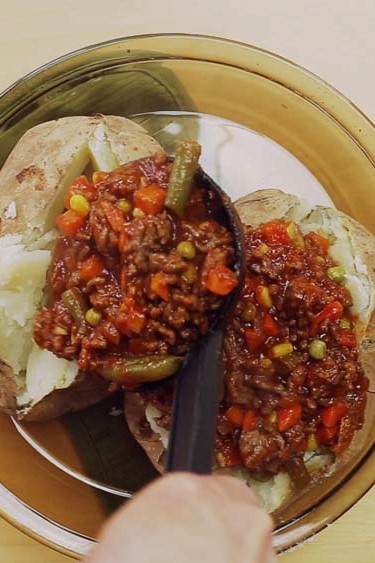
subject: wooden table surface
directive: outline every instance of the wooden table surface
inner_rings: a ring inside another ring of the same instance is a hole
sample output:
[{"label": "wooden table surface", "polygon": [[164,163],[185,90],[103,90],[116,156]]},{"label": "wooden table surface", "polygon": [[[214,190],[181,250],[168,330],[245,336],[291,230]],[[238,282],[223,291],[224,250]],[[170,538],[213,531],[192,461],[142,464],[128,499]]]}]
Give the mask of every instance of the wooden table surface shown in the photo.
[{"label": "wooden table surface", "polygon": [[[330,0],[285,0],[281,2],[266,0],[256,3],[252,0],[231,0],[229,18],[224,0],[192,0],[183,4],[174,0],[163,0],[159,4],[151,0],[144,0],[138,7],[134,0],[89,0],[54,2],[47,0],[5,0],[1,6],[0,61],[0,91],[26,73],[56,57],[83,46],[112,38],[140,33],[163,32],[181,32],[211,34],[244,41],[274,51],[299,63],[322,77],[344,93],[371,118],[375,120],[375,66],[374,62],[375,40],[375,4],[373,0]],[[311,563],[323,561],[327,563],[370,563],[375,561],[375,487],[354,508],[327,529],[297,550],[282,557],[284,563]],[[61,563],[72,560],[38,543],[0,519],[0,561],[6,563]]]}]

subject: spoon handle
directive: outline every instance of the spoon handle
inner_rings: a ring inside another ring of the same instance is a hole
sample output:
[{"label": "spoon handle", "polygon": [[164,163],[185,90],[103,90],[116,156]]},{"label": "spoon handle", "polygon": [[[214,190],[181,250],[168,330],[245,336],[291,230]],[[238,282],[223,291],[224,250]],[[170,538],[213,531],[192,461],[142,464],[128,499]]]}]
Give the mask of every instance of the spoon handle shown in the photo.
[{"label": "spoon handle", "polygon": [[211,473],[214,457],[214,442],[218,405],[223,382],[222,357],[223,329],[219,327],[214,331],[208,334],[206,338],[191,355],[178,374],[173,404],[172,422],[168,448],[166,465],[167,471],[186,471],[203,474]]}]

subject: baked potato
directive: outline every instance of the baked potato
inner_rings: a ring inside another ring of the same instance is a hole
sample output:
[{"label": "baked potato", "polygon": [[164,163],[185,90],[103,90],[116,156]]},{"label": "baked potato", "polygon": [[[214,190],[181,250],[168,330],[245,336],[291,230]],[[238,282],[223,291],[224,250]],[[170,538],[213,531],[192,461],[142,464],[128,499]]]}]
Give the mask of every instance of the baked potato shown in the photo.
[{"label": "baked potato", "polygon": [[[273,189],[268,189],[255,192],[238,200],[235,205],[244,224],[253,227],[277,219],[295,222],[304,235],[313,231],[321,234],[330,241],[329,254],[335,263],[344,266],[345,277],[342,283],[350,292],[352,299],[350,313],[355,320],[353,329],[357,338],[360,362],[371,385],[374,379],[373,368],[375,357],[375,313],[375,238],[355,220],[334,209],[323,207],[314,207],[292,195]],[[168,442],[168,429],[157,424],[163,413],[147,399],[147,394],[126,392],[125,397],[125,415],[130,430],[143,448],[158,471],[163,472],[166,450]],[[225,470],[215,465],[215,471],[229,472],[248,483],[258,495],[263,506],[270,512],[274,511],[290,498],[293,487],[289,473],[282,471],[265,481],[254,478],[245,467],[238,465]],[[336,462],[329,451],[318,448],[314,451],[306,451],[304,458],[306,468],[311,477],[311,482],[334,471]]]},{"label": "baked potato", "polygon": [[73,180],[89,167],[95,170],[109,171],[127,162],[151,155],[161,150],[161,146],[138,125],[122,117],[100,115],[93,117],[76,116],[43,123],[26,132],[9,156],[0,172],[0,262],[1,266],[0,287],[0,410],[24,420],[42,420],[59,416],[67,412],[83,409],[108,395],[108,383],[98,376],[79,372],[76,362],[58,358],[48,351],[37,348],[32,338],[32,322],[36,311],[43,299],[47,273],[51,258],[51,250],[58,231],[54,228],[56,216],[62,211],[64,193]]}]

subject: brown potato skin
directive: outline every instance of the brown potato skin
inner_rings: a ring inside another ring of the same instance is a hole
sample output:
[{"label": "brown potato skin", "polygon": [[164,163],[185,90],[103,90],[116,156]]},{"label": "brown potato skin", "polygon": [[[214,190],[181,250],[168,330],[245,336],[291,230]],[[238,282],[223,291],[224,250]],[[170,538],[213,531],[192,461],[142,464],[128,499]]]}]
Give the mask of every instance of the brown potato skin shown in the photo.
[{"label": "brown potato skin", "polygon": [[[299,204],[299,199],[295,196],[276,189],[266,189],[256,191],[235,201],[235,206],[243,223],[255,227],[264,222],[284,217],[293,207]],[[125,415],[128,425],[134,436],[147,453],[155,467],[162,473],[163,469],[162,463],[164,448],[157,434],[152,431],[145,417],[146,404],[138,393],[125,392]],[[353,246],[356,252],[367,266],[372,280],[375,285],[375,237],[355,220],[334,209],[319,207],[329,212],[332,217],[339,217],[343,220],[351,234]],[[360,360],[367,376],[375,384],[375,371],[373,367],[375,363],[375,312],[373,312],[368,327],[361,327],[360,350]]]},{"label": "brown potato skin", "polygon": [[[108,141],[120,164],[161,152],[163,148],[139,125],[123,117],[98,115],[93,117],[81,116],[67,117],[37,125],[23,135],[0,171],[0,236],[25,232],[25,228],[33,228],[42,229],[45,214],[58,189],[60,184],[78,149],[83,146],[92,135],[99,124],[103,124]],[[79,373],[71,386],[65,389],[56,389],[36,404],[28,408],[20,409],[17,405],[18,387],[11,368],[0,359],[0,411],[16,417],[21,420],[36,421],[56,418],[66,413],[81,410],[99,401],[108,396],[108,382],[94,374]],[[8,218],[4,215],[11,201],[16,203],[17,214],[16,218]]]}]

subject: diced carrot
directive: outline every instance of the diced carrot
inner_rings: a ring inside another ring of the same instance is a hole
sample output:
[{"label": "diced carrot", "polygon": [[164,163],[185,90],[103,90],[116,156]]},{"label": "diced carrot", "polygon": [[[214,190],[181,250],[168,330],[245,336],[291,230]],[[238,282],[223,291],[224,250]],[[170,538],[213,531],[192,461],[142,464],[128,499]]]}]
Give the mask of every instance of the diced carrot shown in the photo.
[{"label": "diced carrot", "polygon": [[159,297],[168,302],[170,295],[170,291],[169,286],[166,280],[165,274],[161,272],[157,272],[157,273],[151,276],[150,285],[151,290]]},{"label": "diced carrot", "polygon": [[139,208],[145,213],[151,215],[155,215],[161,212],[164,206],[164,202],[166,197],[166,190],[155,184],[151,184],[136,191],[134,195],[134,201],[135,207]]},{"label": "diced carrot", "polygon": [[336,336],[337,340],[338,341],[340,345],[345,346],[350,348],[354,348],[357,346],[357,342],[356,337],[353,331],[349,329],[343,329],[338,332]]},{"label": "diced carrot", "polygon": [[323,425],[327,428],[331,428],[337,425],[337,424],[343,417],[347,412],[347,407],[344,403],[339,403],[335,405],[328,406],[323,409],[321,417]]},{"label": "diced carrot", "polygon": [[327,305],[316,315],[312,318],[310,326],[310,332],[311,336],[315,336],[317,333],[320,325],[324,320],[335,321],[340,319],[343,315],[344,309],[342,305],[339,301],[333,301]]},{"label": "diced carrot", "polygon": [[266,339],[265,335],[257,329],[251,328],[246,328],[245,331],[245,338],[248,348],[250,352],[257,352],[261,348],[264,343]]},{"label": "diced carrot", "polygon": [[261,231],[265,239],[268,243],[289,244],[291,240],[287,232],[286,225],[282,222],[278,220],[274,220],[265,223],[261,225]]},{"label": "diced carrot", "polygon": [[233,426],[236,427],[241,428],[244,417],[244,412],[243,408],[242,408],[237,405],[232,405],[232,406],[228,408],[225,414],[226,417]]},{"label": "diced carrot", "polygon": [[103,323],[102,323],[98,329],[103,335],[106,340],[112,344],[116,346],[118,346],[120,342],[121,338],[121,336],[119,332],[116,327],[115,327],[111,321],[108,320]]},{"label": "diced carrot", "polygon": [[238,280],[236,274],[226,266],[218,264],[209,271],[206,283],[206,286],[208,290],[217,295],[225,296],[229,294],[238,284]]},{"label": "diced carrot", "polygon": [[273,318],[269,313],[264,313],[262,318],[261,321],[261,328],[263,333],[267,336],[278,336],[280,333],[280,328],[276,321]]},{"label": "diced carrot", "polygon": [[300,420],[302,413],[302,408],[301,404],[297,403],[292,403],[290,406],[282,408],[277,411],[277,424],[279,432],[284,432],[292,427]]},{"label": "diced carrot", "polygon": [[56,225],[62,234],[66,236],[70,236],[74,237],[83,226],[85,223],[85,218],[81,215],[74,211],[69,209],[62,214],[56,218]]},{"label": "diced carrot", "polygon": [[254,430],[257,416],[257,411],[254,409],[251,409],[247,410],[244,416],[242,426],[242,430],[245,432],[249,432],[253,430]]},{"label": "diced carrot", "polygon": [[140,334],[146,326],[146,318],[140,307],[133,298],[127,297],[123,299],[116,317],[115,324],[122,334],[127,336],[131,336],[134,334]]},{"label": "diced carrot", "polygon": [[322,254],[327,254],[327,253],[329,249],[330,243],[328,239],[314,232],[311,232],[306,235],[305,239],[309,240],[313,245],[317,247]]},{"label": "diced carrot", "polygon": [[331,444],[334,439],[336,437],[338,430],[338,426],[328,427],[321,426],[323,427],[318,428],[315,435],[318,445],[326,445]]},{"label": "diced carrot", "polygon": [[104,267],[103,263],[99,256],[94,255],[81,262],[78,266],[78,272],[81,279],[87,282],[96,277],[101,275],[103,271]]}]

